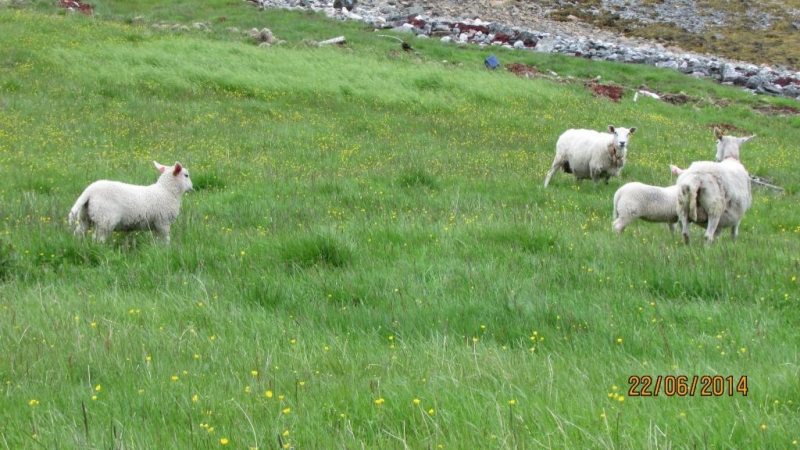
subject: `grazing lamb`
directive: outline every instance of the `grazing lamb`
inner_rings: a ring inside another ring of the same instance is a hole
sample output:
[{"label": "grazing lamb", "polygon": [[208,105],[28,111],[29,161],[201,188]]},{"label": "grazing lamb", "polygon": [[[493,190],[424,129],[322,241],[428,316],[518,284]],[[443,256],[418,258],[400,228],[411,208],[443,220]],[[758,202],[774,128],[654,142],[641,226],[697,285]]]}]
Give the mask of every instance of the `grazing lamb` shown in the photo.
[{"label": "grazing lamb", "polygon": [[[614,196],[613,207],[613,230],[618,233],[623,232],[629,223],[638,218],[651,222],[666,222],[671,232],[675,233],[675,225],[678,221],[677,207],[678,195],[678,185],[673,185],[665,187],[653,186],[638,182],[631,182],[624,185],[617,190]],[[705,213],[701,209],[697,215],[697,222],[705,222]],[[670,164],[672,175],[679,175],[683,170]]]},{"label": "grazing lamb", "polygon": [[741,145],[756,136],[751,134],[751,136],[742,138],[730,136],[725,136],[722,131],[715,127],[714,129],[714,133],[717,139],[717,151],[715,157],[715,162],[720,162],[728,158],[732,158],[738,161],[739,159],[739,150]]},{"label": "grazing lamb", "polygon": [[677,213],[685,243],[689,243],[689,221],[696,222],[700,220],[703,210],[707,215],[707,223],[705,237],[707,243],[711,243],[724,227],[731,227],[732,240],[737,238],[739,225],[744,214],[749,208],[752,202],[749,174],[741,163],[732,157],[720,162],[701,161],[692,163],[690,167],[680,174],[676,183],[678,191]]},{"label": "grazing lamb", "polygon": [[608,129],[611,133],[603,133],[592,130],[580,129],[570,129],[563,133],[559,138],[556,145],[556,155],[544,181],[544,186],[547,187],[553,174],[560,168],[569,173],[573,173],[578,181],[583,179],[590,178],[597,184],[600,178],[604,178],[607,185],[610,177],[619,175],[625,163],[627,151],[627,145],[631,135],[636,131],[635,127],[629,129],[609,125]]},{"label": "grazing lamb", "polygon": [[169,233],[171,224],[178,217],[183,193],[194,188],[187,170],[177,161],[173,167],[165,166],[153,161],[156,168],[162,172],[156,183],[148,186],[133,185],[114,181],[102,180],[92,183],[85,189],[71,209],[69,215],[69,224],[75,226],[75,234],[84,235],[90,226],[95,226],[94,239],[103,243],[113,231],[125,231],[152,230],[168,244],[170,239]]}]

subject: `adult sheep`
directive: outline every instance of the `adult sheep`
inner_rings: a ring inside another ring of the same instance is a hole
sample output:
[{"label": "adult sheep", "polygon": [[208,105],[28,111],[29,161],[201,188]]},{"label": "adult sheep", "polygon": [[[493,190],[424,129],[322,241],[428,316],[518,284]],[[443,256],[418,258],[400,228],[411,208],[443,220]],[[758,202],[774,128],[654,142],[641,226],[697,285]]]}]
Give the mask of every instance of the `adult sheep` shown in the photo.
[{"label": "adult sheep", "polygon": [[734,240],[738,237],[738,227],[745,213],[749,208],[752,202],[750,187],[750,176],[739,160],[740,146],[755,136],[743,137],[726,136],[716,127],[714,133],[717,140],[717,151],[715,156],[716,162],[704,161],[695,162],[687,169],[680,172],[676,184],[679,188],[677,210],[685,243],[689,243],[689,222],[702,221],[702,215],[707,216],[705,237],[707,243],[711,243],[723,228],[731,227],[731,235]]},{"label": "adult sheep", "polygon": [[[650,222],[666,222],[671,232],[675,233],[675,225],[678,221],[677,207],[679,189],[677,185],[662,187],[649,185],[638,182],[631,182],[625,184],[616,191],[613,202],[613,230],[618,233],[623,232],[629,223],[638,218]],[[703,210],[698,210],[696,222],[702,223],[707,220]],[[670,165],[672,175],[679,175],[683,170],[674,165]]]},{"label": "adult sheep", "polygon": [[133,185],[115,181],[101,180],[92,183],[85,189],[69,212],[68,220],[70,225],[75,225],[75,235],[84,235],[90,227],[95,227],[94,237],[96,241],[104,242],[113,231],[126,231],[151,230],[168,244],[170,239],[169,233],[172,222],[176,219],[179,213],[183,193],[193,190],[193,185],[188,172],[178,161],[171,168],[153,161],[156,168],[162,173],[155,184],[147,186]]},{"label": "adult sheep", "polygon": [[730,227],[732,239],[737,239],[740,222],[752,203],[749,174],[737,159],[729,158],[719,162],[701,161],[692,163],[689,168],[679,175],[676,185],[678,189],[677,213],[685,243],[689,243],[689,223],[698,221],[703,211],[707,216],[707,223],[705,237],[707,243],[712,243],[723,228]]},{"label": "adult sheep", "polygon": [[571,129],[564,132],[559,138],[556,145],[556,155],[544,181],[544,186],[547,187],[553,174],[560,169],[573,174],[578,181],[590,178],[596,183],[602,178],[608,183],[610,177],[619,175],[625,164],[629,139],[637,128],[626,128],[609,125],[608,129],[611,133],[603,133],[592,130],[582,129]]}]

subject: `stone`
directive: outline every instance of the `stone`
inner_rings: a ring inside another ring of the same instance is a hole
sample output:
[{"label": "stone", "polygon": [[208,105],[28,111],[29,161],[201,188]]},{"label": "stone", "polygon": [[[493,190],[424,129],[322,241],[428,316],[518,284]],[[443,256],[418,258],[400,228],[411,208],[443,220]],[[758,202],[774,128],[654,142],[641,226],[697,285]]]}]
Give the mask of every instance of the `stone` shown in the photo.
[{"label": "stone", "polygon": [[334,9],[340,9],[344,8],[348,11],[352,11],[354,9],[357,2],[356,0],[334,0],[333,5]]}]

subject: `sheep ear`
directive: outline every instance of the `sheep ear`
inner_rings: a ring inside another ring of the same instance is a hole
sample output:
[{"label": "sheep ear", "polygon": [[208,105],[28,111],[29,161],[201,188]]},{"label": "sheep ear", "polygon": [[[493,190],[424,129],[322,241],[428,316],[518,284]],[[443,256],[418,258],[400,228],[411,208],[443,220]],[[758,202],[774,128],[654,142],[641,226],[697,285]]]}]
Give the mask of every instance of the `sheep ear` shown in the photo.
[{"label": "sheep ear", "polygon": [[154,160],[153,162],[155,167],[161,172],[165,172],[166,168],[167,167],[163,165],[158,163]]},{"label": "sheep ear", "polygon": [[615,133],[615,127],[612,125],[608,125],[608,129],[611,133]]},{"label": "sheep ear", "polygon": [[632,127],[631,129],[630,127],[629,134],[634,134],[636,132],[637,128],[638,127]]},{"label": "sheep ear", "polygon": [[714,129],[714,133],[717,139],[720,140],[721,140],[725,133],[718,128],[716,126]]},{"label": "sheep ear", "polygon": [[751,139],[755,137],[755,135],[750,135],[752,136],[740,138],[740,143],[744,143]]},{"label": "sheep ear", "polygon": [[674,165],[670,164],[671,173],[674,175],[680,175],[683,171],[683,169],[681,169],[678,167]]},{"label": "sheep ear", "polygon": [[176,161],[174,166],[173,175],[173,176],[177,176],[182,170],[183,169],[181,164],[180,163]]}]

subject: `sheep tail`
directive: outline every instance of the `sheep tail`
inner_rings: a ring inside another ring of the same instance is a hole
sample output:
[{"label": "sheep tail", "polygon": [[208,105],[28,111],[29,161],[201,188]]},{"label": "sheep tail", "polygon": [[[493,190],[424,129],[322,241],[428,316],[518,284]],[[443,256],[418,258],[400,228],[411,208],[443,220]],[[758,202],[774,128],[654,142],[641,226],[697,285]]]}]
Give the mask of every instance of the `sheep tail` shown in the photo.
[{"label": "sheep tail", "polygon": [[683,213],[687,215],[692,222],[697,222],[697,198],[700,187],[699,183],[695,182],[688,184],[681,185],[680,206]]},{"label": "sheep tail", "polygon": [[695,222],[697,221],[697,198],[700,185],[693,184],[691,187],[689,201],[689,213],[692,221]]},{"label": "sheep tail", "polygon": [[81,194],[81,195],[71,209],[68,215],[68,224],[71,226],[79,226],[81,223],[86,221],[86,217],[88,204],[89,200],[89,195],[85,192]]}]

